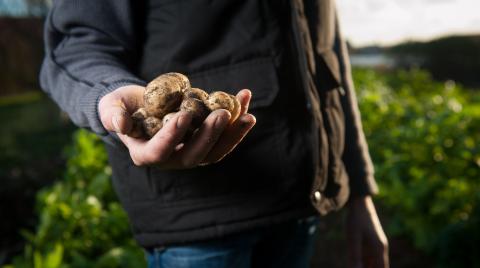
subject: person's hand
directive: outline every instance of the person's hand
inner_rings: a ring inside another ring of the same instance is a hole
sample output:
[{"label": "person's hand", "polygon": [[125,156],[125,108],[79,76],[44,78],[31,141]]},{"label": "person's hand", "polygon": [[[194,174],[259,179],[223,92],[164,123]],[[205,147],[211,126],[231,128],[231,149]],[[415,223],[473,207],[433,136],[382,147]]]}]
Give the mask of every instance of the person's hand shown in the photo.
[{"label": "person's hand", "polygon": [[248,108],[251,97],[251,92],[245,89],[240,91],[236,96],[241,104],[241,110],[240,117],[229,126],[230,112],[222,109],[213,111],[189,140],[184,145],[182,141],[190,126],[191,115],[184,112],[179,112],[171,119],[149,140],[134,138],[129,136],[133,125],[130,115],[143,105],[143,97],[144,87],[136,86],[124,86],[104,96],[99,102],[99,113],[102,123],[107,130],[115,132],[128,149],[133,162],[138,166],[149,165],[154,165],[164,169],[184,169],[218,162],[234,149],[241,141],[255,124],[256,120],[254,116],[248,113]]},{"label": "person's hand", "polygon": [[372,200],[370,196],[365,196],[363,197],[357,197],[350,201],[348,206],[347,219],[346,225],[347,229],[348,259],[349,267],[354,268],[380,268],[389,267],[388,246],[388,242],[378,217]]}]

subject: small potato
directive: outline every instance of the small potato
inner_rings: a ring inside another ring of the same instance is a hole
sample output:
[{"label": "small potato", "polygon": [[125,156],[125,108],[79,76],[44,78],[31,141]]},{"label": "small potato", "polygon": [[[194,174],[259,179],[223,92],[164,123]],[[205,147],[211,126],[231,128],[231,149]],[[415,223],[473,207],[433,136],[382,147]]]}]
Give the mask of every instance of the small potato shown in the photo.
[{"label": "small potato", "polygon": [[191,87],[187,77],[178,73],[167,73],[159,76],[149,83],[146,88],[144,94],[144,101],[145,109],[149,116],[154,116],[158,118],[162,118],[165,115],[177,109],[183,98],[183,92],[189,90]]},{"label": "small potato", "polygon": [[240,102],[235,96],[231,95],[229,95],[233,100],[234,104],[234,108],[231,112],[230,110],[231,115],[230,124],[237,120],[240,115],[241,110],[241,106]]},{"label": "small potato", "polygon": [[180,106],[180,111],[184,111],[190,113],[192,116],[192,125],[196,128],[198,128],[203,122],[210,112],[210,111],[204,103],[203,101],[195,98],[187,98],[182,101],[182,102]]},{"label": "small potato", "polygon": [[170,77],[169,78],[169,79],[174,80],[176,80],[176,83],[178,83],[182,89],[182,93],[185,89],[186,90],[191,88],[191,85],[189,79],[184,75],[180,73],[172,72],[164,74],[164,76]]},{"label": "small potato", "polygon": [[221,91],[216,91],[218,92],[213,92],[210,94],[208,99],[205,103],[208,108],[212,111],[219,109],[225,109],[229,111],[231,113],[230,124],[234,122],[238,117],[240,113],[241,108],[240,103],[235,96],[229,94]]},{"label": "small potato", "polygon": [[208,99],[209,95],[209,94],[201,89],[197,88],[192,88],[183,92],[184,96],[184,99],[188,98],[192,98],[201,100],[204,102]]},{"label": "small potato", "polygon": [[161,120],[155,117],[154,117],[150,116],[152,117],[147,117],[143,122],[143,127],[144,131],[150,138],[154,136],[162,127],[163,125]]},{"label": "small potato", "polygon": [[144,108],[140,108],[135,112],[133,113],[131,117],[133,122],[132,129],[129,135],[130,136],[136,138],[140,138],[145,136],[145,134],[143,128],[143,122],[148,116]]},{"label": "small potato", "polygon": [[197,88],[192,88],[188,78],[183,74],[171,72],[160,75],[148,84],[144,93],[144,107],[136,111],[132,116],[134,123],[132,134],[133,137],[151,137],[175,115],[179,111],[189,112],[192,116],[192,123],[186,137],[191,136],[213,110],[222,109],[228,110],[231,114],[230,124],[234,122],[239,116],[241,109],[241,105],[235,96],[229,94],[221,91],[213,92],[210,95],[201,89]]}]

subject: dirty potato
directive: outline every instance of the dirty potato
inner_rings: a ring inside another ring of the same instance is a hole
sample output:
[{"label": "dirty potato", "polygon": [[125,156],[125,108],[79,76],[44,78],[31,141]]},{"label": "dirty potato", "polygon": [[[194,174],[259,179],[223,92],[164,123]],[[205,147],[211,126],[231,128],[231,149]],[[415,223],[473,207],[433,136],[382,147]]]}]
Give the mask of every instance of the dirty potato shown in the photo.
[{"label": "dirty potato", "polygon": [[132,114],[132,129],[129,135],[132,137],[136,138],[140,138],[144,136],[143,122],[148,116],[146,110],[143,108],[139,108],[137,111]]},{"label": "dirty potato", "polygon": [[184,99],[188,98],[192,98],[201,100],[204,102],[208,100],[209,94],[201,89],[197,88],[191,88],[191,89],[184,91]]},{"label": "dirty potato", "polygon": [[198,128],[203,122],[210,112],[210,111],[207,107],[202,100],[194,98],[187,98],[182,101],[182,102],[180,106],[180,111],[189,112],[192,116],[192,123],[193,127]]},{"label": "dirty potato", "polygon": [[144,94],[144,106],[149,116],[153,116],[159,118],[163,118],[163,116],[177,109],[181,102],[183,97],[183,92],[189,90],[191,87],[187,77],[178,73],[167,73],[159,76],[149,83],[146,88]]},{"label": "dirty potato", "polygon": [[219,91],[209,94],[198,88],[192,88],[188,79],[185,75],[178,73],[171,72],[159,76],[149,83],[146,88],[144,94],[144,106],[132,114],[133,126],[130,136],[138,138],[143,137],[152,137],[179,111],[189,112],[192,116],[192,123],[189,132],[193,133],[203,122],[210,112],[219,109],[227,109],[231,114],[230,125],[239,117],[241,109],[240,103],[235,96]]},{"label": "dirty potato", "polygon": [[229,94],[221,91],[217,91],[210,93],[209,97],[205,103],[208,108],[212,111],[219,109],[226,109],[231,113],[230,124],[234,122],[238,117],[240,113],[241,108],[240,103],[235,96]]},{"label": "dirty potato", "polygon": [[151,116],[149,117],[147,117],[143,122],[143,129],[146,134],[151,138],[152,137],[161,129],[163,125],[161,120],[155,117]]}]

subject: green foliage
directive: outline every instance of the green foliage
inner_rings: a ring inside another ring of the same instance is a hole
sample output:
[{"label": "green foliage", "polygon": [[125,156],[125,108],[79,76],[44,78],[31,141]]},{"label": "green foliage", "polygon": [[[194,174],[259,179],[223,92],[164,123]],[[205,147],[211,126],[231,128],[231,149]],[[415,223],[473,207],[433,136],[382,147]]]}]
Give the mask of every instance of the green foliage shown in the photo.
[{"label": "green foliage", "polygon": [[390,223],[387,230],[390,235],[405,235],[411,238],[417,247],[436,257],[442,267],[480,267],[480,262],[476,257],[476,247],[480,242],[480,180],[480,148],[478,144],[480,137],[480,95],[478,91],[469,91],[456,85],[452,81],[441,83],[433,81],[426,72],[415,70],[407,72],[403,71],[392,74],[380,74],[370,70],[356,70],[354,74],[365,130],[376,169],[376,175],[380,188],[380,201],[389,212]]},{"label": "green foliage", "polygon": [[107,163],[107,158],[104,148],[98,138],[83,130],[76,132],[74,145],[67,149],[68,158],[64,180],[58,182],[51,187],[46,188],[39,193],[37,203],[40,214],[40,222],[35,233],[24,233],[29,241],[23,256],[14,260],[14,267],[55,268],[95,267],[99,268],[116,267],[145,267],[145,263],[142,250],[136,246],[129,228],[128,221],[125,213],[117,201],[110,182],[111,170]]},{"label": "green foliage", "polygon": [[60,111],[57,105],[40,91],[32,91],[27,93],[0,97],[0,180],[3,184],[0,188],[0,214],[3,219],[9,219],[0,221],[0,252],[6,255],[8,260],[21,246],[23,240],[19,232],[22,228],[32,229],[35,225],[34,205],[36,192],[43,186],[51,184],[55,178],[59,177],[64,166],[65,157],[62,153],[62,148],[69,144],[74,127]]}]

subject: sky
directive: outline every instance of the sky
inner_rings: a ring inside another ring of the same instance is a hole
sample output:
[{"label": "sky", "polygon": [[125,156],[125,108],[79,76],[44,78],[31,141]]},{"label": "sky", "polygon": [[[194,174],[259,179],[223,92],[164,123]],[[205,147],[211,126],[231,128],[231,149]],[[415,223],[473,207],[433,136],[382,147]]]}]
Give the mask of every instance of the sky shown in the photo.
[{"label": "sky", "polygon": [[[47,8],[46,9],[45,3],[50,4],[52,0],[42,0],[30,1],[30,7],[27,3],[29,2],[26,0],[0,0],[0,16],[19,16],[17,17],[27,16],[28,14],[36,16],[44,16],[46,12]],[[32,4],[32,2],[35,3],[37,4]]]},{"label": "sky", "polygon": [[2,15],[15,16],[20,16],[25,12],[26,8],[25,2],[21,0],[0,0],[0,14]]},{"label": "sky", "polygon": [[480,0],[336,0],[342,29],[345,36],[355,46],[363,46],[373,44],[388,45],[407,40],[428,40],[433,38],[450,34],[480,33]]}]

